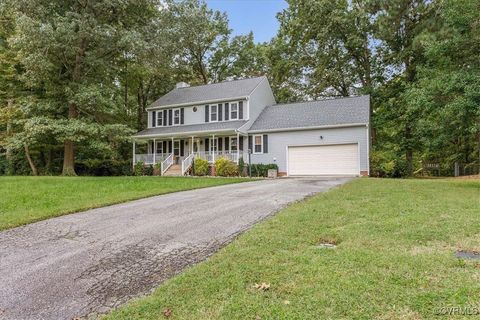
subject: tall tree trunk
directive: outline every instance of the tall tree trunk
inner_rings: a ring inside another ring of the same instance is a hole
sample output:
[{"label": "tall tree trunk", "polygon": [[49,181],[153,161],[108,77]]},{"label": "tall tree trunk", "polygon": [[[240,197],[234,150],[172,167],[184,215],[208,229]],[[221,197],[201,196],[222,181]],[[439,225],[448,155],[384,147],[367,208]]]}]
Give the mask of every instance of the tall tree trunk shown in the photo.
[{"label": "tall tree trunk", "polygon": [[[73,141],[72,141],[68,139],[64,141],[64,159],[63,166],[62,175],[68,176],[72,176],[76,175],[74,165],[75,167],[75,162],[74,145]],[[77,109],[75,104],[71,103],[69,107],[69,113],[68,115],[69,119],[73,119],[77,117]]]},{"label": "tall tree trunk", "polygon": [[[64,142],[64,158],[62,174],[69,176],[76,175],[74,167],[75,163],[74,142],[67,138]],[[87,39],[83,38],[80,40],[79,49],[75,58],[75,64],[73,69],[72,80],[73,83],[78,83],[81,77],[81,69],[83,60],[87,46]],[[70,102],[68,112],[68,119],[74,119],[78,117],[78,113],[77,106],[74,102]]]},{"label": "tall tree trunk", "polygon": [[31,158],[29,151],[28,145],[26,144],[25,143],[24,148],[26,157],[32,171],[32,175],[35,176],[39,175],[36,167],[34,163]]},{"label": "tall tree trunk", "polygon": [[407,164],[407,175],[410,176],[413,174],[413,151],[411,145],[412,134],[409,120],[408,119],[406,125],[405,129],[405,133],[406,147],[405,152]]},{"label": "tall tree trunk", "polygon": [[[12,175],[14,174],[13,165],[13,159],[12,152],[11,148],[7,145],[6,150],[7,169],[6,174],[8,175]],[[7,119],[6,136],[9,137],[12,133],[12,123],[10,117]],[[13,102],[10,98],[7,103],[9,111],[13,108]]]},{"label": "tall tree trunk", "polygon": [[143,128],[143,113],[145,112],[144,105],[145,107],[145,102],[143,81],[140,81],[137,92],[137,123],[136,125],[138,130],[142,130]]}]

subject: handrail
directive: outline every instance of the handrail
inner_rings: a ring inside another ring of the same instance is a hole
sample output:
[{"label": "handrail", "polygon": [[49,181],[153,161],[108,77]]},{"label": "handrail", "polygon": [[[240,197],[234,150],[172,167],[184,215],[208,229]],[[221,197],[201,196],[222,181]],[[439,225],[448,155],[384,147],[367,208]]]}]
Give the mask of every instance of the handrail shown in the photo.
[{"label": "handrail", "polygon": [[172,153],[162,162],[161,166],[162,176],[173,164],[173,153]]},{"label": "handrail", "polygon": [[190,168],[193,162],[194,155],[193,153],[184,158],[182,162],[182,176],[185,175],[186,171]]}]

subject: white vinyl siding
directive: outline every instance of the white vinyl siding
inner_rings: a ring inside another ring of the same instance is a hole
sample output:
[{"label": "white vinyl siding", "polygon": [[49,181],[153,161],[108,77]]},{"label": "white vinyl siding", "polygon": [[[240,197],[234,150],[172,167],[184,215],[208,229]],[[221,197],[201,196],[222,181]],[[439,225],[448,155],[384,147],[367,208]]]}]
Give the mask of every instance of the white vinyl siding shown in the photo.
[{"label": "white vinyl siding", "polygon": [[294,146],[288,147],[288,175],[358,175],[360,171],[359,166],[358,144],[341,144],[339,145],[328,145],[306,146]]}]

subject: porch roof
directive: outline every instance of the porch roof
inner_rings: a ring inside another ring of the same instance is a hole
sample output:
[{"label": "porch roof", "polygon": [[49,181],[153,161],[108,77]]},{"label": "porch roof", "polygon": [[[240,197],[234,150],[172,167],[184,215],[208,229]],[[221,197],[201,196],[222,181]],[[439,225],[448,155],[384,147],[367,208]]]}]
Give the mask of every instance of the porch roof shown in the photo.
[{"label": "porch roof", "polygon": [[241,121],[236,121],[214,122],[190,125],[172,126],[165,127],[149,128],[139,132],[132,136],[135,138],[164,137],[186,135],[184,136],[199,135],[203,135],[211,133],[226,132],[232,132],[239,128],[247,122],[246,120],[239,120]]}]

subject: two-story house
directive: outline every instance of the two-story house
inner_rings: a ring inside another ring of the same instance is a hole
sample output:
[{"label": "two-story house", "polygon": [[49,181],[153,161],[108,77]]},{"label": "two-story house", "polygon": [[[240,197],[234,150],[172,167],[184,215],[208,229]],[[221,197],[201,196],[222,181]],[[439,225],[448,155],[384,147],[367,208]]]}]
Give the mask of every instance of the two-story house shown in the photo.
[{"label": "two-story house", "polygon": [[[223,82],[191,87],[185,83],[178,83],[176,88],[160,98],[147,108],[148,114],[148,128],[134,135],[133,151],[134,163],[141,161],[147,164],[161,163],[162,174],[186,174],[194,158],[201,157],[212,163],[219,157],[225,157],[237,163],[241,157],[247,163],[277,163],[280,175],[369,175],[369,96],[363,96],[284,104],[277,104],[266,76],[247,79]],[[137,154],[136,147],[140,143],[146,144],[145,153]]]}]

